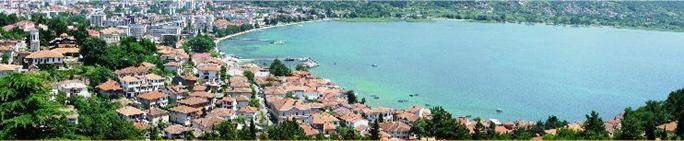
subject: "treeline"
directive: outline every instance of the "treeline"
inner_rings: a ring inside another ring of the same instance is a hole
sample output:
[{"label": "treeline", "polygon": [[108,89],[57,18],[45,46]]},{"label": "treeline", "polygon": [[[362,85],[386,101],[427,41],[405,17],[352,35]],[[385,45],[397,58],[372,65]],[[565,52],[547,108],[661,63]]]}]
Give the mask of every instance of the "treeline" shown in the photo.
[{"label": "treeline", "polygon": [[241,25],[230,25],[225,28],[221,29],[215,29],[213,34],[214,34],[219,37],[225,36],[241,32],[256,28],[258,28],[258,24],[256,25],[247,24],[243,24]]},{"label": "treeline", "polygon": [[[282,2],[258,1],[260,2],[242,2],[249,4],[273,7],[315,7],[312,11],[331,17],[356,18],[385,18],[390,17],[412,19],[416,18],[437,17],[482,21],[501,22],[528,23],[567,24],[576,25],[596,25],[639,28],[663,30],[684,31],[684,1],[678,1],[347,1],[343,2],[337,1],[326,1],[308,2],[294,1]],[[342,12],[336,14],[332,11]]]}]

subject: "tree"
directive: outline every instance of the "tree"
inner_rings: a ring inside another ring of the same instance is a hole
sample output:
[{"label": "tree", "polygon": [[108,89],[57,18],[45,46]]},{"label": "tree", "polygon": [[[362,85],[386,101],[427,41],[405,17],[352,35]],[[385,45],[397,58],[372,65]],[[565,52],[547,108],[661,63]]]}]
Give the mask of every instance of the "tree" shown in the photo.
[{"label": "tree", "polygon": [[370,137],[370,140],[380,140],[380,131],[379,122],[380,121],[376,120],[370,125],[369,133],[370,133],[369,139]]},{"label": "tree", "polygon": [[548,130],[549,129],[554,129],[558,128],[563,127],[566,125],[567,125],[567,121],[560,121],[556,116],[552,115],[548,117],[544,125],[544,129]]},{"label": "tree", "polygon": [[50,89],[46,83],[47,81],[44,76],[40,76],[36,74],[26,74],[14,73],[0,78],[0,116],[0,135],[0,139],[42,139],[46,138],[50,135],[55,135],[55,132],[65,132],[63,131],[55,131],[54,128],[58,127],[53,121],[57,120],[61,117],[65,117],[65,113],[60,110],[61,104],[49,100]]},{"label": "tree", "polygon": [[299,126],[295,120],[287,120],[277,125],[273,126],[267,130],[268,135],[268,139],[273,140],[299,140],[306,139],[306,136],[303,129]]},{"label": "tree", "polygon": [[257,133],[255,122],[256,121],[252,120],[251,121],[249,125],[249,138],[246,138],[250,140],[255,140],[257,137],[256,133]]},{"label": "tree", "polygon": [[476,122],[474,129],[474,133],[472,135],[472,139],[475,140],[479,140],[484,139],[483,135],[484,129],[485,131],[484,127],[485,128],[483,124],[481,122],[480,118],[475,118],[475,122]]},{"label": "tree", "polygon": [[666,105],[670,113],[673,117],[677,117],[679,118],[675,119],[679,121],[675,132],[676,135],[684,139],[684,89],[680,89],[670,93],[666,101]]},{"label": "tree", "polygon": [[252,72],[248,70],[244,70],[246,71],[243,71],[243,74],[250,82],[254,83],[255,81],[255,74]]},{"label": "tree", "polygon": [[78,130],[79,134],[87,135],[92,139],[102,140],[103,139],[119,140],[126,139],[141,139],[143,136],[142,132],[136,128],[133,124],[117,114],[115,110],[121,106],[118,103],[110,101],[101,97],[94,96],[88,99],[78,97],[73,100],[74,106],[79,112],[79,119]]},{"label": "tree", "polygon": [[291,70],[284,64],[279,60],[278,59],[274,59],[274,60],[271,64],[269,68],[270,73],[276,76],[287,76],[291,75]]},{"label": "tree", "polygon": [[4,64],[9,64],[10,62],[9,61],[10,57],[9,53],[6,53],[2,54],[2,59],[1,57],[2,61],[1,63]]},{"label": "tree", "polygon": [[79,43],[79,49],[80,47],[79,54],[83,57],[81,61],[85,64],[87,65],[91,65],[95,64],[100,61],[102,61],[99,56],[106,55],[106,45],[107,45],[105,41],[99,38],[90,37],[88,38],[87,38],[83,41]]},{"label": "tree", "polygon": [[599,114],[595,111],[591,111],[590,115],[586,115],[586,120],[583,124],[582,126],[584,130],[581,134],[584,139],[596,140],[597,139],[607,139],[608,137],[608,133],[605,129],[603,120],[599,117]]},{"label": "tree", "polygon": [[355,92],[351,90],[346,92],[345,93],[345,94],[347,98],[348,104],[352,104],[357,103],[357,98],[355,93],[353,93]]},{"label": "tree", "polygon": [[218,132],[219,136],[219,139],[226,140],[235,140],[239,139],[237,135],[238,135],[238,131],[235,128],[233,124],[229,121],[225,121],[220,124],[214,127],[214,130]]},{"label": "tree", "polygon": [[642,134],[644,133],[643,128],[641,121],[639,118],[632,109],[628,107],[624,111],[623,118],[621,121],[621,128],[619,129],[615,138],[621,140],[635,140],[642,139]]},{"label": "tree", "polygon": [[197,36],[189,40],[186,44],[190,47],[193,52],[197,52],[202,53],[213,51],[216,45],[212,39],[211,37],[204,35],[199,35],[201,36]]},{"label": "tree", "polygon": [[100,84],[108,80],[109,79],[113,79],[115,76],[112,70],[108,69],[104,67],[98,66],[85,66],[81,68],[83,72],[83,75],[88,79],[90,83],[89,85],[94,87],[95,86]]},{"label": "tree", "polygon": [[307,73],[309,68],[306,66],[302,64],[298,64],[296,67],[296,70],[299,71],[307,71]]}]

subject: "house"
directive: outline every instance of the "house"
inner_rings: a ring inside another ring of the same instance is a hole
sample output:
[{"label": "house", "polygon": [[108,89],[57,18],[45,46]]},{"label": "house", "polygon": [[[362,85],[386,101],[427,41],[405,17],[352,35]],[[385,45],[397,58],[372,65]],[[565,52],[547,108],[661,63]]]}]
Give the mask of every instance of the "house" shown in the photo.
[{"label": "house", "polygon": [[127,97],[134,97],[139,94],[148,92],[157,91],[164,88],[164,84],[165,78],[158,75],[154,74],[148,72],[149,68],[144,66],[140,66],[136,67],[130,67],[115,71],[115,73],[119,78],[120,83],[123,88],[125,93],[126,93]]},{"label": "house", "polygon": [[147,108],[152,107],[163,107],[167,105],[168,103],[168,99],[167,95],[159,91],[151,91],[153,92],[149,92],[141,94],[137,96],[137,101],[141,107]]},{"label": "house", "polygon": [[171,109],[170,110],[170,120],[171,122],[183,125],[191,125],[191,120],[197,118],[201,115],[202,111],[200,108],[196,108],[190,107],[184,105],[180,105]]},{"label": "house", "polygon": [[18,65],[2,64],[0,64],[0,77],[3,76],[7,75],[11,73],[20,72],[22,67],[23,66]]},{"label": "house", "polygon": [[[20,48],[24,48],[26,46],[24,42],[13,40],[0,40],[0,60],[5,63],[10,64],[8,63],[13,63],[15,57],[19,51]],[[2,60],[6,55],[7,59],[8,60]]]},{"label": "house", "polygon": [[116,110],[119,115],[120,115],[129,121],[141,121],[143,120],[145,116],[145,112],[134,107],[130,106],[126,106]]},{"label": "house", "polygon": [[199,76],[200,79],[204,79],[207,82],[217,82],[219,78],[219,74],[220,66],[216,64],[199,64],[197,67],[198,72]]},{"label": "house", "polygon": [[248,87],[240,87],[236,88],[233,88],[227,91],[227,94],[231,96],[238,97],[240,96],[251,97],[251,96],[253,93],[252,89]]},{"label": "house", "polygon": [[258,110],[259,109],[255,107],[247,106],[248,107],[244,107],[240,108],[238,112],[240,116],[253,118],[255,114]]},{"label": "house", "polygon": [[220,103],[222,108],[233,109],[235,106],[236,108],[236,100],[230,96],[227,96],[223,97],[220,101],[219,99],[219,103]]},{"label": "house", "polygon": [[236,115],[235,114],[234,110],[226,108],[217,108],[212,110],[205,116],[208,117],[219,117],[224,119],[225,120],[234,119],[232,118]]},{"label": "house", "polygon": [[225,119],[224,118],[209,116],[209,117],[194,119],[192,121],[192,128],[198,129],[203,131],[207,131],[212,130],[213,127],[225,121]]},{"label": "house", "polygon": [[356,128],[362,126],[368,127],[369,123],[369,121],[363,118],[363,116],[359,114],[355,113],[348,109],[343,107],[340,107],[336,109],[332,112],[335,112],[334,116],[338,118],[346,125]]},{"label": "house", "polygon": [[250,98],[249,98],[245,96],[238,96],[236,100],[237,108],[239,109],[243,107],[245,107],[249,105]]},{"label": "house", "polygon": [[269,108],[270,112],[268,112],[274,115],[279,122],[283,121],[287,119],[293,118],[302,120],[310,116],[311,116],[311,111],[309,105],[300,101],[298,101],[288,98],[281,98],[273,97],[268,99],[269,103]]},{"label": "house", "polygon": [[181,64],[177,62],[168,62],[164,64],[164,70],[168,72],[172,72],[176,74],[177,75],[183,74],[182,73],[182,69],[183,71]]},{"label": "house", "polygon": [[193,129],[188,127],[183,126],[183,125],[174,124],[164,128],[165,136],[168,139],[183,139],[185,138],[184,133],[190,131],[194,130]]},{"label": "house", "polygon": [[121,36],[126,34],[121,30],[113,27],[109,27],[111,28],[107,28],[100,31],[101,32],[100,37],[108,44],[115,44],[119,43]]},{"label": "house", "polygon": [[[313,128],[317,129],[322,130],[327,134],[331,133],[330,130],[331,128],[333,133],[335,129],[339,124],[340,120],[333,116],[325,112],[317,112],[319,113],[314,113],[309,116],[306,121],[310,124],[311,124]],[[327,129],[329,130],[324,130]]]},{"label": "house", "polygon": [[285,87],[287,93],[288,92],[294,94],[292,95],[300,99],[306,99],[310,100],[314,99],[318,99],[321,95],[312,88],[307,86],[299,85],[289,85]]},{"label": "house", "polygon": [[179,106],[181,105],[196,108],[203,110],[208,110],[211,108],[210,105],[210,101],[205,98],[199,97],[190,97],[177,102],[177,103]]},{"label": "house", "polygon": [[41,51],[33,52],[29,54],[29,55],[25,57],[25,62],[29,64],[37,65],[40,64],[54,64],[58,66],[59,67],[64,61],[64,57],[61,53],[49,50],[43,50]]},{"label": "house", "polygon": [[169,111],[164,110],[156,107],[151,107],[146,111],[147,113],[146,120],[153,125],[157,125],[160,123],[168,123],[169,121]]},{"label": "house", "polygon": [[306,136],[315,136],[319,134],[319,131],[306,124],[299,124],[299,125],[304,131]]},{"label": "house", "polygon": [[410,130],[411,126],[401,122],[391,121],[385,121],[379,125],[382,131],[391,135],[391,137],[396,138],[407,139],[412,136]]},{"label": "house", "polygon": [[169,99],[173,99],[171,100],[177,101],[181,99],[183,99],[187,96],[189,92],[186,88],[185,86],[181,85],[170,85],[172,86],[167,86],[167,92],[169,96]]},{"label": "house", "polygon": [[376,107],[378,108],[373,108],[365,110],[364,112],[368,117],[366,118],[370,121],[374,121],[381,117],[385,120],[393,120],[393,109],[385,107]]},{"label": "house", "polygon": [[88,92],[87,87],[87,86],[83,81],[79,80],[64,80],[66,81],[61,81],[57,83],[56,88],[52,91],[56,93],[62,92],[65,93],[67,98],[73,97],[76,96],[81,96],[87,98],[91,97],[91,93]]},{"label": "house", "polygon": [[96,91],[100,94],[112,94],[114,95],[123,94],[123,90],[119,83],[110,79],[96,86]]}]

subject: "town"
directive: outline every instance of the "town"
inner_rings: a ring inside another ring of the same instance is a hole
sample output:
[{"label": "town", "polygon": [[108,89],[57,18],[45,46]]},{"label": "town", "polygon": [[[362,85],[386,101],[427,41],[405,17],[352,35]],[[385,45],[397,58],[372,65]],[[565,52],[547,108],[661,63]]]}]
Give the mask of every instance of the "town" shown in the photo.
[{"label": "town", "polygon": [[[514,121],[503,121],[470,117],[466,115],[452,115],[439,107],[412,106],[401,109],[371,105],[352,90],[345,89],[329,79],[318,77],[308,71],[314,65],[287,66],[283,60],[275,59],[268,65],[254,63],[222,52],[217,47],[218,42],[238,34],[291,23],[333,19],[348,16],[354,12],[302,6],[291,6],[283,7],[247,2],[181,0],[177,1],[100,1],[96,2],[76,1],[6,1],[0,3],[0,24],[2,28],[0,76],[9,81],[11,77],[31,79],[36,76],[51,83],[38,83],[35,89],[45,86],[47,100],[56,103],[64,116],[52,116],[67,120],[72,127],[109,125],[102,127],[119,126],[111,130],[133,126],[140,136],[109,136],[107,131],[91,131],[79,128],[76,134],[85,134],[86,138],[55,137],[70,139],[284,139],[337,139],[352,140],[363,139],[380,140],[455,139],[520,139],[542,139],[545,135],[564,135],[570,132],[582,133],[590,128],[603,128],[607,135],[614,136],[621,127],[622,116],[603,121],[593,113],[587,116],[587,122],[597,122],[601,125],[587,126],[586,122],[566,122],[552,116],[544,122],[520,120]],[[3,123],[0,139],[41,139],[35,135],[23,136],[18,131],[31,131],[35,129],[50,133],[54,128],[44,125],[34,125],[20,126],[14,131]],[[658,125],[656,130],[674,132],[677,123],[673,121]],[[126,122],[102,121],[108,111],[116,114],[116,118]],[[99,111],[88,109],[82,105],[108,107],[112,109]],[[440,135],[440,130],[461,131],[452,135]],[[17,81],[18,84],[1,85],[22,87],[29,82]],[[88,136],[96,132],[102,136]],[[17,87],[17,92],[26,90]]]}]

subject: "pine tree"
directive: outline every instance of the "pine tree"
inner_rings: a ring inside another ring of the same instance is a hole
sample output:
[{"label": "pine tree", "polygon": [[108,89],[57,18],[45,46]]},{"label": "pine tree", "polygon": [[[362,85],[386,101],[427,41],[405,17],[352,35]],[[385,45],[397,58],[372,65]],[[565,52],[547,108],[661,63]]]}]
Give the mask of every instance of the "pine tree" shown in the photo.
[{"label": "pine tree", "polygon": [[380,138],[380,129],[378,121],[379,120],[375,120],[371,125],[371,129],[369,130],[370,134],[370,139],[373,140],[379,140]]},{"label": "pine tree", "polygon": [[594,140],[599,139],[606,139],[608,138],[608,134],[606,130],[605,129],[603,120],[599,117],[599,114],[595,111],[591,111],[590,115],[586,115],[587,120],[585,121],[583,125],[584,131],[582,132],[582,136],[586,139]]}]

